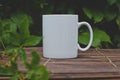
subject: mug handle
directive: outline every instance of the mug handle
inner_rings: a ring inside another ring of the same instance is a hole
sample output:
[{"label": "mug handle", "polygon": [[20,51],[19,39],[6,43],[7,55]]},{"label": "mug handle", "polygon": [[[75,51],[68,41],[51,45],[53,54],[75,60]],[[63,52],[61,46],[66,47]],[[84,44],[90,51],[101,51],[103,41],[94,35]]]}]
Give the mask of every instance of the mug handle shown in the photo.
[{"label": "mug handle", "polygon": [[89,28],[90,35],[90,39],[88,44],[85,48],[81,48],[79,44],[78,45],[78,49],[82,51],[85,51],[89,49],[92,44],[93,38],[93,31],[90,24],[86,22],[79,22],[78,25],[78,29],[82,26],[84,25],[87,26],[88,30]]}]

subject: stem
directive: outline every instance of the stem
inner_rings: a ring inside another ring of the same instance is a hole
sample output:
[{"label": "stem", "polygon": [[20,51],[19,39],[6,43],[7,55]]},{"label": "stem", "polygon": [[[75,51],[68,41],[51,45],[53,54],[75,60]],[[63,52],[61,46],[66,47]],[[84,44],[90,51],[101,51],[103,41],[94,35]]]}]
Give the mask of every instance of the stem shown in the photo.
[{"label": "stem", "polygon": [[2,45],[5,51],[6,48],[3,41],[2,40],[1,38],[0,40]]}]

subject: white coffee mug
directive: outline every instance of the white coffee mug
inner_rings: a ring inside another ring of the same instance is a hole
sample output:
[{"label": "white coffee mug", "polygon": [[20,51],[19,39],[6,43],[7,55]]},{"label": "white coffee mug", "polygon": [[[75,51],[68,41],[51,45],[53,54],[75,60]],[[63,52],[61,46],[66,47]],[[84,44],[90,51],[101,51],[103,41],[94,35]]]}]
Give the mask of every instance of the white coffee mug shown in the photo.
[{"label": "white coffee mug", "polygon": [[[82,51],[85,51],[89,49],[92,43],[93,39],[93,32],[91,27],[89,23],[85,22],[78,22],[78,15],[66,14],[52,14],[50,15],[43,15],[43,26],[42,24],[43,28],[43,56],[47,58],[54,58],[58,59],[65,58],[76,58],[78,54],[78,49]],[[82,49],[78,43],[78,29],[83,25],[84,25],[88,27],[90,34],[90,40],[87,46],[88,47],[83,48]]]}]

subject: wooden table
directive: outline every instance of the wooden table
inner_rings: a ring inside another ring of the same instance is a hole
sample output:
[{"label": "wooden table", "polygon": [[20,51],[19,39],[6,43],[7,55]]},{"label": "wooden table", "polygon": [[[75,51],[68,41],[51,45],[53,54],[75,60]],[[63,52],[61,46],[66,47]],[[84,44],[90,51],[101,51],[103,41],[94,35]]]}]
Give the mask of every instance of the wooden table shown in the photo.
[{"label": "wooden table", "polygon": [[[44,58],[42,57],[42,64],[46,64],[47,67],[49,72],[50,72],[50,80],[120,80],[120,49],[97,49],[99,50],[94,49],[90,49],[90,50],[83,52],[79,51],[78,57],[74,59],[50,59]],[[40,47],[31,47],[33,48],[28,48],[26,49],[28,53],[28,57],[29,55],[29,51],[32,51],[30,50],[35,49],[39,51],[42,56],[42,48]],[[25,71],[25,69],[21,66],[19,66],[21,70]],[[0,80],[2,79],[0,76]]]}]

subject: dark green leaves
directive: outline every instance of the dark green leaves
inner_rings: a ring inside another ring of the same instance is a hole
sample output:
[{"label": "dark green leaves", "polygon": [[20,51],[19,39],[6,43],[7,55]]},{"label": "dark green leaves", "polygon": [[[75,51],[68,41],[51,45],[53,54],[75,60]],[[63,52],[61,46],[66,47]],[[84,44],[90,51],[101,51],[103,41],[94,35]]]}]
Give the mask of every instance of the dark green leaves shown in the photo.
[{"label": "dark green leaves", "polygon": [[0,75],[12,75],[12,74],[11,70],[7,69],[4,67],[0,65]]},{"label": "dark green leaves", "polygon": [[27,61],[26,66],[28,70],[28,71],[27,75],[26,75],[28,79],[33,80],[33,79],[36,80],[48,80],[49,78],[48,72],[45,66],[40,65],[40,56],[36,51],[32,51],[31,54],[32,58],[31,62],[28,63]]},{"label": "dark green leaves", "polygon": [[94,32],[94,37],[92,46],[96,47],[97,45],[98,47],[101,46],[101,42],[106,42],[111,43],[111,41],[109,35],[105,32],[101,30],[97,29],[95,29]]},{"label": "dark green leaves", "polygon": [[[105,42],[111,43],[111,41],[109,35],[103,31],[98,29],[94,29],[93,32],[94,36],[92,46],[95,47],[101,47],[103,45],[100,43]],[[79,43],[86,45],[88,44],[89,38],[89,33],[87,32],[83,32],[83,33],[79,35]]]},{"label": "dark green leaves", "polygon": [[26,62],[26,58],[27,60],[25,50],[21,48],[20,48],[16,51],[18,51],[18,54],[20,58],[24,65]]},{"label": "dark green leaves", "polygon": [[40,42],[41,38],[42,37],[34,36],[31,36],[27,37],[23,44],[23,46],[34,46],[38,44]]},{"label": "dark green leaves", "polygon": [[[27,80],[25,79],[34,80],[48,80],[48,73],[46,67],[42,66],[40,63],[40,55],[35,51],[33,51],[30,53],[32,58],[31,61],[28,61],[26,54],[26,50],[22,47],[27,46],[34,46],[38,44],[40,42],[41,38],[42,37],[31,35],[29,29],[30,25],[32,22],[32,21],[31,17],[26,14],[16,14],[12,16],[11,17],[10,19],[6,19],[2,20],[0,18],[0,47],[1,49],[1,44],[3,45],[6,53],[9,60],[4,64],[0,63],[0,75],[12,75],[12,78],[9,80]],[[25,74],[18,69],[18,62],[17,64],[18,56],[21,61],[23,66],[27,69],[27,73]]]},{"label": "dark green leaves", "polygon": [[120,31],[120,16],[118,16],[116,20],[117,25],[118,25]]},{"label": "dark green leaves", "polygon": [[119,48],[120,48],[120,34],[119,36],[120,32],[119,34],[115,35],[114,39],[115,45],[116,46]]},{"label": "dark green leaves", "polygon": [[107,0],[108,4],[111,5],[112,5],[118,1],[116,0]]},{"label": "dark green leaves", "polygon": [[31,17],[26,14],[22,14],[18,13],[20,14],[16,14],[12,16],[11,17],[10,19],[0,20],[0,26],[1,24],[0,31],[0,38],[2,38],[2,39],[5,43],[6,47],[7,46],[11,45],[12,47],[23,46],[34,46],[38,44],[40,42],[41,38],[42,37],[34,36],[35,35],[30,35],[30,33],[29,29],[30,25],[32,22],[32,21]]},{"label": "dark green leaves", "polygon": [[117,14],[115,11],[112,11],[106,10],[102,13],[104,13],[104,17],[106,21],[111,21],[116,18]]},{"label": "dark green leaves", "polygon": [[23,46],[34,46],[38,44],[40,42],[41,38],[37,36],[30,35],[29,29],[30,25],[32,22],[32,21],[31,17],[25,14],[18,14],[13,16],[10,18],[14,21],[12,22],[15,22],[17,26],[19,32],[14,33],[12,34],[16,34],[13,36],[18,37],[15,39],[19,39],[17,41],[19,40],[18,44],[22,45]]},{"label": "dark green leaves", "polygon": [[116,18],[117,14],[115,11],[109,10],[110,9],[106,7],[104,10],[99,10],[87,8],[83,8],[83,11],[85,14],[89,19],[93,19],[94,21],[94,23],[102,22],[106,20],[106,21],[110,21]]},{"label": "dark green leaves", "polygon": [[26,77],[27,79],[32,80],[48,80],[49,78],[48,72],[45,66],[42,66],[40,63],[40,57],[39,53],[38,53],[34,50],[30,52],[32,53],[30,53],[32,58],[31,61],[27,61],[27,59],[26,54],[24,49],[20,48],[19,50],[18,48],[18,53],[21,60],[25,66],[27,70]]},{"label": "dark green leaves", "polygon": [[18,80],[20,79],[16,76],[15,76],[10,79],[11,80]]},{"label": "dark green leaves", "polygon": [[49,79],[49,75],[48,71],[47,71],[45,66],[40,66],[39,70],[38,68],[37,74],[38,74],[42,75],[40,76],[40,80],[48,80]]},{"label": "dark green leaves", "polygon": [[15,14],[17,15],[13,15],[11,18],[14,23],[16,23],[17,26],[21,35],[24,36],[29,36],[30,35],[29,28],[29,27],[32,22],[32,21],[31,17],[25,14]]},{"label": "dark green leaves", "polygon": [[86,14],[89,19],[92,19],[92,11],[87,8],[83,8],[84,13]]},{"label": "dark green leaves", "polygon": [[36,51],[32,51],[31,54],[32,59],[28,64],[28,62],[25,64],[28,70],[30,70],[38,68],[40,64],[40,56]]},{"label": "dark green leaves", "polygon": [[40,56],[36,51],[32,51],[31,54],[32,56],[32,60],[30,64],[32,65],[30,66],[34,66],[35,69],[40,63],[39,64],[40,60]]},{"label": "dark green leaves", "polygon": [[13,75],[17,72],[18,68],[17,64],[15,63],[17,62],[9,61],[8,62],[7,61],[5,65],[0,65],[0,75]]},{"label": "dark green leaves", "polygon": [[49,75],[48,71],[47,71],[45,66],[39,66],[39,67],[33,70],[30,70],[27,74],[27,78],[30,80],[49,80]]},{"label": "dark green leaves", "polygon": [[84,13],[86,14],[89,19],[93,19],[94,21],[94,23],[101,22],[102,21],[104,16],[102,12],[96,10],[92,10],[87,8],[83,8]]}]

